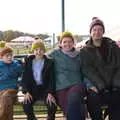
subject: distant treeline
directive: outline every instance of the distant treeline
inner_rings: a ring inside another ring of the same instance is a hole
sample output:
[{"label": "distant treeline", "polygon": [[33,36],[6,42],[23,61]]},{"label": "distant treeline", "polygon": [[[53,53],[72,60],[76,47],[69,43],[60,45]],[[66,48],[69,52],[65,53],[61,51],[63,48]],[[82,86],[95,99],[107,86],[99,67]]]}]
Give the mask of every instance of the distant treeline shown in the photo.
[{"label": "distant treeline", "polygon": [[44,40],[45,39],[49,37],[49,35],[47,34],[40,34],[42,33],[38,34],[34,35],[36,34],[25,33],[20,31],[9,30],[5,30],[7,31],[0,31],[0,40],[6,40],[4,41],[9,42],[14,39],[21,36],[29,36],[33,37],[37,36],[42,39]]}]

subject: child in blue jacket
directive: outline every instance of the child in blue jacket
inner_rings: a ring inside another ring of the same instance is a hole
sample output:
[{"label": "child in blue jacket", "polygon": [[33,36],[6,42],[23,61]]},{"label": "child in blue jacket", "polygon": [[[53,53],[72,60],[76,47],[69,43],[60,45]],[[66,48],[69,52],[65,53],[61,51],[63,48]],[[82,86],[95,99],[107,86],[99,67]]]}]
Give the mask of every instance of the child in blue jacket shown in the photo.
[{"label": "child in blue jacket", "polygon": [[2,48],[0,52],[0,58],[1,56],[0,63],[0,120],[13,120],[13,105],[16,99],[17,89],[17,80],[22,71],[22,68],[18,61],[13,60],[13,49],[7,46],[6,46]]}]

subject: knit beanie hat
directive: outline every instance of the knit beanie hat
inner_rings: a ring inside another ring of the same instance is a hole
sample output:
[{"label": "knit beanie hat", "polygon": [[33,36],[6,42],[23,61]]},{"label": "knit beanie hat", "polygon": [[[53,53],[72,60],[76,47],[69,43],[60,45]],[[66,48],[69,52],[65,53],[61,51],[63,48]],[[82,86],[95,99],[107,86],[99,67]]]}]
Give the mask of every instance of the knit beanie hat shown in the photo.
[{"label": "knit beanie hat", "polygon": [[5,41],[0,41],[0,51],[5,47],[6,43]]},{"label": "knit beanie hat", "polygon": [[70,37],[73,41],[74,43],[74,38],[72,33],[67,31],[65,32],[63,32],[60,36],[60,44],[62,42],[63,38],[68,37]]},{"label": "knit beanie hat", "polygon": [[97,17],[93,17],[92,20],[91,24],[90,25],[90,34],[92,29],[95,25],[100,25],[103,29],[103,34],[105,31],[105,27],[103,21],[101,20]]},{"label": "knit beanie hat", "polygon": [[44,44],[41,40],[35,40],[32,44],[31,50],[33,53],[35,49],[39,48],[43,50],[45,53],[46,50]]}]

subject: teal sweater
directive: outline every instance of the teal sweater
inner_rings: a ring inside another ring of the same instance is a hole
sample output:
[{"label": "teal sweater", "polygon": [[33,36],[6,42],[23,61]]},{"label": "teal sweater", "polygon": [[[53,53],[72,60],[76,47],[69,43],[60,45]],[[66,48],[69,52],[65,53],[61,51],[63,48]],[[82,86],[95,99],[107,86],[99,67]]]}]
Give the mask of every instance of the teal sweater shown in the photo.
[{"label": "teal sweater", "polygon": [[75,57],[74,58],[70,57],[62,52],[61,49],[56,49],[58,50],[54,50],[49,56],[52,57],[53,61],[54,59],[54,65],[55,79],[56,87],[56,91],[67,88],[71,86],[83,83],[83,79],[84,79],[81,69],[80,63],[81,59],[80,60],[80,55],[78,55]]},{"label": "teal sweater", "polygon": [[16,89],[17,87],[17,83],[18,77],[21,73],[22,72],[22,68],[20,64],[18,63],[20,62],[14,61],[10,64],[8,64],[4,63],[1,59],[0,61],[0,91],[4,90],[5,89]]}]

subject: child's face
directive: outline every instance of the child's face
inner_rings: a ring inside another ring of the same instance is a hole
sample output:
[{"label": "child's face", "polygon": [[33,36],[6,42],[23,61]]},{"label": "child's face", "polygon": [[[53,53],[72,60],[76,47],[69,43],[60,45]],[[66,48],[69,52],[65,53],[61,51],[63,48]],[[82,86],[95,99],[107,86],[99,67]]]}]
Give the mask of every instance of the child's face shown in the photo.
[{"label": "child's face", "polygon": [[64,37],[61,42],[60,45],[63,49],[65,51],[69,51],[74,47],[74,43],[72,39],[73,38],[68,37]]},{"label": "child's face", "polygon": [[40,48],[38,48],[34,50],[34,55],[37,56],[43,56],[45,52],[43,52],[45,51]]},{"label": "child's face", "polygon": [[2,58],[3,61],[8,64],[12,63],[13,57],[13,53],[7,53],[3,55]]}]

